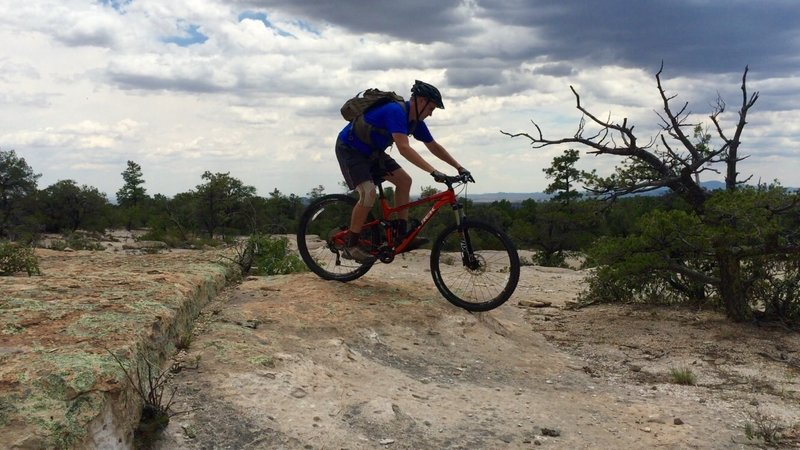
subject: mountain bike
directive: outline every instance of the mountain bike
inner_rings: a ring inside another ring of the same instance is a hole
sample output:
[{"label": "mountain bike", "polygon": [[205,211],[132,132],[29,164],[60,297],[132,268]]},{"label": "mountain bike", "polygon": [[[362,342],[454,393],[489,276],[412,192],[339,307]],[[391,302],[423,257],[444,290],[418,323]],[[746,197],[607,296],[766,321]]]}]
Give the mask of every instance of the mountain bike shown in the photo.
[{"label": "mountain bike", "polygon": [[[456,188],[467,183],[466,176],[446,176],[442,181],[448,187],[444,191],[395,207],[390,207],[381,183],[377,183],[380,217],[370,212],[359,236],[361,246],[369,249],[375,260],[364,263],[345,258],[344,251],[352,210],[358,199],[347,194],[332,194],[318,198],[308,206],[301,217],[297,238],[298,250],[303,260],[312,272],[324,279],[345,282],[355,280],[368,272],[375,262],[392,263],[397,255],[410,249],[421,231],[442,208],[451,206],[456,222],[448,226],[433,240],[430,256],[430,268],[434,284],[443,296],[454,305],[470,311],[488,311],[501,305],[511,297],[519,281],[520,263],[516,248],[506,233],[490,223],[467,218],[455,192]],[[429,210],[415,226],[409,223],[410,230],[406,236],[397,236],[396,221],[391,220],[392,215],[400,211],[428,203],[432,204]]]}]

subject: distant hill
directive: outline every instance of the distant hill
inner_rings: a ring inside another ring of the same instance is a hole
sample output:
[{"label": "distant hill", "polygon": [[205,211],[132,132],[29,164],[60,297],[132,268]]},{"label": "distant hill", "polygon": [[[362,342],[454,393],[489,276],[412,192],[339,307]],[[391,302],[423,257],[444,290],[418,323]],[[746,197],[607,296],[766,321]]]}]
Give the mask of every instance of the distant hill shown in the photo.
[{"label": "distant hill", "polygon": [[[545,194],[541,192],[519,193],[497,192],[499,193],[473,194],[469,194],[468,198],[476,203],[489,203],[497,201],[506,200],[512,203],[518,203],[528,199],[533,199],[536,201],[546,201],[552,196],[549,194]],[[700,183],[706,189],[711,190],[724,189],[726,183],[719,181],[710,181]],[[666,187],[661,189],[638,195],[655,196],[663,195],[670,191]]]},{"label": "distant hill", "polygon": [[[700,183],[703,188],[710,191],[724,189],[725,187],[725,183],[721,181],[708,181],[706,182],[702,182]],[[671,191],[667,188],[662,188],[652,191],[646,193],[638,194],[636,195],[651,196],[660,196],[666,194]]]},{"label": "distant hill", "polygon": [[514,193],[500,192],[498,193],[474,194],[469,194],[468,198],[475,203],[489,203],[497,201],[506,200],[512,203],[518,203],[528,199],[532,199],[538,201],[545,201],[549,199],[551,195],[539,192],[525,193]]}]

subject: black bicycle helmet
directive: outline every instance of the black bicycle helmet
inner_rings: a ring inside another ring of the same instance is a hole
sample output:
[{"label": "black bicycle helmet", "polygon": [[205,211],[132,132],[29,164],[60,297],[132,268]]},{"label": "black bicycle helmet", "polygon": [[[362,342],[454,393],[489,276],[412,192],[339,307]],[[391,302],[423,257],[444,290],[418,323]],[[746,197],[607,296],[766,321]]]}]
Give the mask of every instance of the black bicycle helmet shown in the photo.
[{"label": "black bicycle helmet", "polygon": [[415,82],[411,89],[412,94],[421,96],[426,98],[434,103],[439,108],[444,109],[442,97],[438,89],[432,85],[419,80],[415,80]]}]

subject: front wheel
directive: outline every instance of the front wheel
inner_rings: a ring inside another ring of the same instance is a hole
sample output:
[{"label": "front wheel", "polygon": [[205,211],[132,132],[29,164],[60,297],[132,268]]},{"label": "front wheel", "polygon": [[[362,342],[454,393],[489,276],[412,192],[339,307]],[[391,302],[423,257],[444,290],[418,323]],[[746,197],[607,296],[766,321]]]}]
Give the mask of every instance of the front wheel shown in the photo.
[{"label": "front wheel", "polygon": [[[342,194],[333,194],[319,198],[308,206],[302,216],[298,227],[297,240],[298,250],[303,260],[312,272],[326,280],[351,281],[360,277],[370,270],[372,263],[363,264],[344,257],[343,249],[356,199]],[[362,236],[373,232],[369,229],[364,229]],[[372,241],[372,237],[367,235],[366,240]],[[371,213],[368,221],[373,221]]]},{"label": "front wheel", "polygon": [[501,305],[509,299],[518,284],[520,272],[520,262],[515,246],[505,233],[489,223],[472,220],[465,220],[460,227],[454,224],[445,229],[436,239],[432,248],[430,264],[434,283],[445,298],[454,305],[470,311],[488,311]]}]

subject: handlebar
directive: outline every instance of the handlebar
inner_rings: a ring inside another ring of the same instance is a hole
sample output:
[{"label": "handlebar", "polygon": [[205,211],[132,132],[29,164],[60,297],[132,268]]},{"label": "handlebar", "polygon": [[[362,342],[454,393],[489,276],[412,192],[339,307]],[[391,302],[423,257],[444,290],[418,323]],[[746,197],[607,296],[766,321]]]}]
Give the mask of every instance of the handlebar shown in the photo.
[{"label": "handlebar", "polygon": [[460,183],[465,184],[471,181],[470,180],[471,176],[467,174],[461,174],[454,176],[449,176],[445,175],[442,177],[434,177],[434,181],[444,183],[448,188],[452,188],[453,184]]}]

